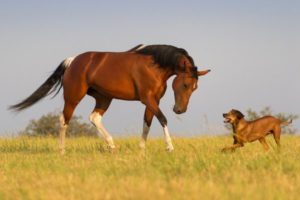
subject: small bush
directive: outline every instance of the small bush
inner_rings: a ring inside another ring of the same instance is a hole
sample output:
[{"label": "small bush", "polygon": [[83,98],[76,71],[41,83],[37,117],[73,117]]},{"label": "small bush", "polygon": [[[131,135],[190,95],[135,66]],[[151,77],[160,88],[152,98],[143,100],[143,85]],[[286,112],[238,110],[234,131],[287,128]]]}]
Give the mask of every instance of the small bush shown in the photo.
[{"label": "small bush", "polygon": [[[31,120],[27,126],[24,130],[20,132],[20,135],[33,136],[57,136],[59,132],[60,127],[60,123],[59,119],[60,115],[56,113],[49,113],[45,115],[36,120]],[[91,124],[85,123],[81,121],[81,117],[77,116],[73,116],[69,124],[66,135],[71,137],[76,136],[95,136],[97,135],[97,131],[95,127]]]}]

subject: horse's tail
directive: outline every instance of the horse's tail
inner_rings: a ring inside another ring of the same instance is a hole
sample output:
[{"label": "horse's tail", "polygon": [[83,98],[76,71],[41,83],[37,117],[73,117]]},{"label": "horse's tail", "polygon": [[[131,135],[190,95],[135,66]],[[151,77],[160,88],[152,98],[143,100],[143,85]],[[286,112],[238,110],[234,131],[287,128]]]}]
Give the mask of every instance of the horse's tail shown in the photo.
[{"label": "horse's tail", "polygon": [[63,76],[66,68],[70,65],[74,58],[73,56],[62,61],[60,64],[48,79],[35,91],[28,97],[19,103],[11,106],[8,108],[15,111],[20,111],[29,107],[36,103],[43,98],[51,94],[57,90],[57,91],[53,97],[56,96],[62,87]]}]

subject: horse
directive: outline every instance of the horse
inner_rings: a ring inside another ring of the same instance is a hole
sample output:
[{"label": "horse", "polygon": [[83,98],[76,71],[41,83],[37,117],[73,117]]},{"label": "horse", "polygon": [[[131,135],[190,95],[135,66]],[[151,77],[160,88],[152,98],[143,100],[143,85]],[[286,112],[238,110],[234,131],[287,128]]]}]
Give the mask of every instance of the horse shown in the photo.
[{"label": "horse", "polygon": [[139,45],[127,51],[121,52],[101,52],[91,51],[80,54],[75,57],[70,57],[63,60],[56,69],[42,85],[28,97],[19,103],[8,107],[15,111],[20,111],[31,106],[47,96],[55,92],[55,97],[63,87],[64,105],[62,115],[60,116],[59,147],[61,154],[65,154],[65,138],[66,132],[69,122],[76,107],[86,94],[95,98],[95,107],[89,117],[90,121],[97,129],[98,135],[103,136],[110,150],[116,149],[113,139],[102,123],[102,118],[109,107],[113,99],[132,101],[139,101],[145,105],[144,120],[142,136],[139,146],[144,150],[152,121],[155,115],[163,128],[167,151],[173,151],[174,149],[167,125],[167,120],[159,107],[160,100],[165,94],[167,87],[167,81],[171,76],[175,75],[172,86],[174,92],[175,102],[173,109],[175,113],[180,114],[186,112],[191,94],[197,89],[198,77],[207,74],[210,70],[199,71],[195,65],[193,59],[185,49],[169,45]]}]

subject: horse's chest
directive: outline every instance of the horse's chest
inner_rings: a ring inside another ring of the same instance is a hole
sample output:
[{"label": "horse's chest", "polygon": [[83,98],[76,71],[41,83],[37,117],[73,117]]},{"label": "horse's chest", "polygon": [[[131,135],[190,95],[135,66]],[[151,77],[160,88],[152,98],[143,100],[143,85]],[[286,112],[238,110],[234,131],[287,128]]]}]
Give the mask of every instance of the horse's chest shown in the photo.
[{"label": "horse's chest", "polygon": [[159,93],[160,97],[162,97],[165,93],[167,88],[166,84],[165,86],[161,86],[158,93]]}]

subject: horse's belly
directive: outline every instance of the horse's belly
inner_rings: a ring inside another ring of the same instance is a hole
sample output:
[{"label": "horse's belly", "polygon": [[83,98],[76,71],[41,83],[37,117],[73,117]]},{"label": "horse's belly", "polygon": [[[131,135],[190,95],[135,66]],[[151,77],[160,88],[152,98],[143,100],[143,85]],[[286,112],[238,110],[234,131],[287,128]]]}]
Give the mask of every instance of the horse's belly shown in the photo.
[{"label": "horse's belly", "polygon": [[138,96],[136,93],[134,88],[130,87],[127,86],[127,87],[122,86],[118,87],[100,86],[93,86],[92,88],[99,93],[105,96],[106,96],[117,99],[128,100],[139,100]]},{"label": "horse's belly", "polygon": [[124,100],[139,100],[139,99],[135,93],[131,91],[132,92],[128,91],[113,91],[109,92],[109,93],[113,99],[114,98]]}]

